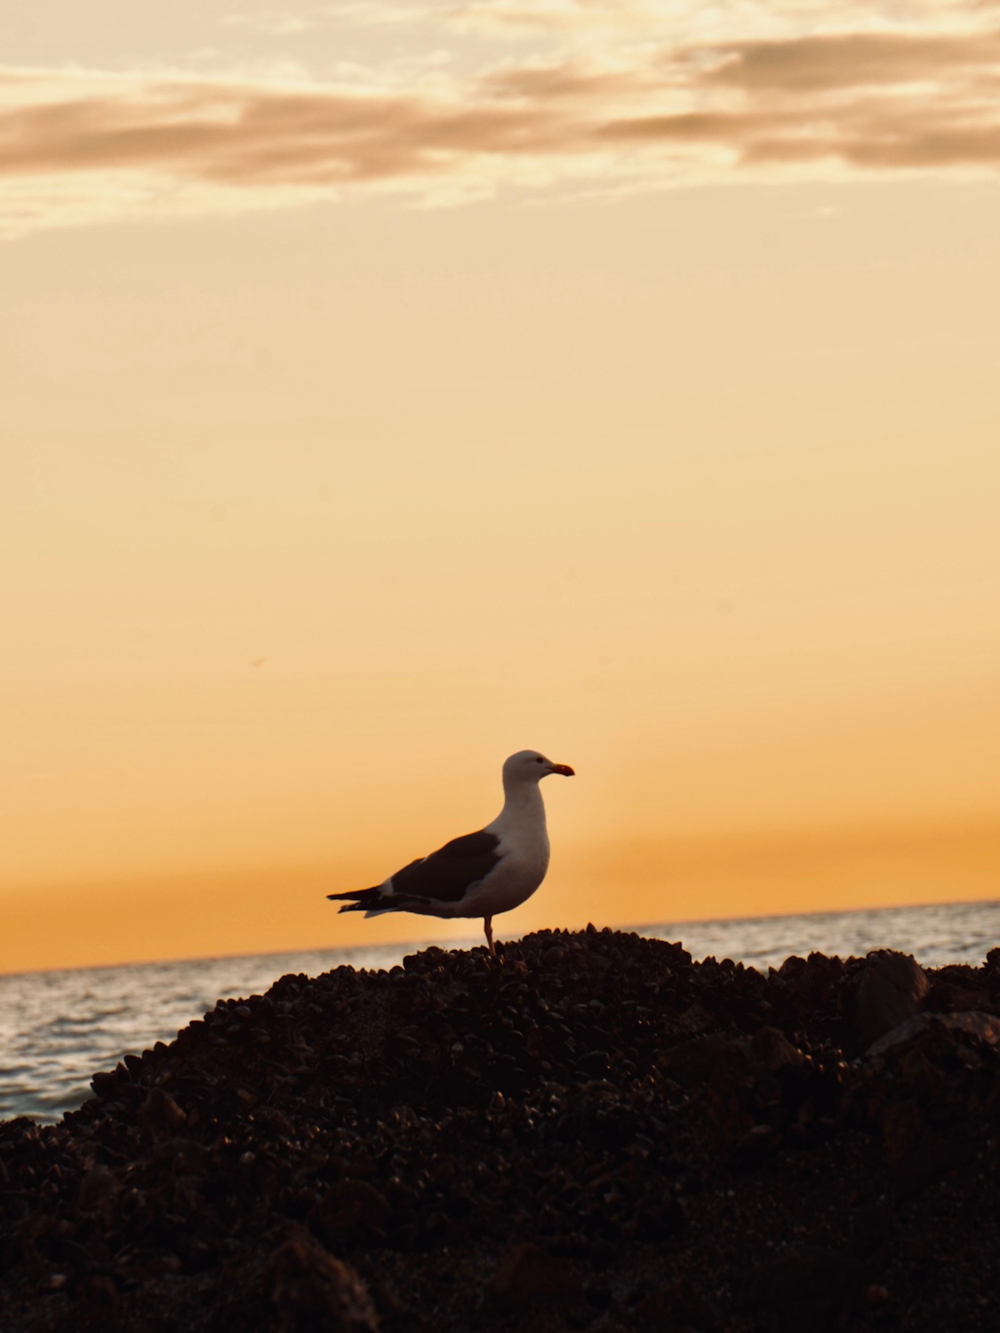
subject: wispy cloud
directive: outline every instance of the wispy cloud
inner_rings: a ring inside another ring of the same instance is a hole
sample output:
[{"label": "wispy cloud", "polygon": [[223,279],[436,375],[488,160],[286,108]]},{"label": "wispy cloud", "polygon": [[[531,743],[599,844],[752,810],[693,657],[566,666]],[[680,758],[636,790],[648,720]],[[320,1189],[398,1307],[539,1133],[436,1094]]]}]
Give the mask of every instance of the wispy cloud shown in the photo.
[{"label": "wispy cloud", "polygon": [[439,22],[445,18],[440,6],[414,1],[410,4],[373,3],[362,0],[342,0],[340,4],[312,5],[292,11],[277,9],[268,11],[246,12],[240,11],[229,14],[223,19],[224,25],[272,36],[284,36],[314,31],[323,28],[370,28],[424,24],[437,18]]},{"label": "wispy cloud", "polygon": [[[713,179],[823,177],[907,171],[976,172],[1000,170],[1000,39],[985,8],[940,10],[935,30],[925,9],[904,29],[803,32],[721,39],[641,40],[499,58],[464,79],[421,60],[352,71],[323,80],[159,74],[114,75],[82,70],[0,69],[0,224],[9,232],[105,217],[284,206],[348,191],[393,189],[436,201],[477,197],[507,185],[525,189],[558,182],[636,188]],[[595,21],[609,5],[552,1],[541,12],[572,10]],[[511,9],[506,0],[486,0],[448,12]],[[638,4],[619,7],[633,17],[643,9]]]},{"label": "wispy cloud", "polygon": [[287,36],[311,31],[320,25],[319,17],[314,14],[291,14],[276,12],[252,14],[237,13],[229,15],[223,20],[228,27],[241,28],[268,36]]}]

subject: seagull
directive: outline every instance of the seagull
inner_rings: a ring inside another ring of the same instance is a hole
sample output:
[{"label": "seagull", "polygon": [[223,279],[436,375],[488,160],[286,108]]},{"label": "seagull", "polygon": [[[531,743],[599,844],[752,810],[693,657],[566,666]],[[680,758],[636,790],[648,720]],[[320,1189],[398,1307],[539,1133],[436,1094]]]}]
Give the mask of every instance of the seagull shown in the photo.
[{"label": "seagull", "polygon": [[424,858],[413,861],[375,887],[327,895],[330,900],[347,900],[339,912],[364,911],[367,918],[395,910],[442,917],[482,917],[490,955],[495,956],[492,928],[492,917],[521,905],[539,888],[548,868],[550,850],[539,782],[552,773],[573,777],[575,771],[567,765],[554,763],[536,750],[522,750],[508,757],[502,768],[504,804],[499,816],[479,831],[453,839]]}]

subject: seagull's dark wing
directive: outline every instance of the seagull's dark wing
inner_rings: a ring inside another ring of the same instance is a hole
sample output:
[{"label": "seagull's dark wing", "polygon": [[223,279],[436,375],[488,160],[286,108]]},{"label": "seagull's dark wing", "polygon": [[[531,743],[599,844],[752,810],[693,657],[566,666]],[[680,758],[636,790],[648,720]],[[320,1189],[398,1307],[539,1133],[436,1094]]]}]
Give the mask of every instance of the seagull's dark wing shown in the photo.
[{"label": "seagull's dark wing", "polygon": [[407,866],[392,876],[392,895],[451,902],[460,901],[471,885],[484,879],[502,859],[498,852],[499,836],[485,831],[478,831],[452,840],[430,855]]}]

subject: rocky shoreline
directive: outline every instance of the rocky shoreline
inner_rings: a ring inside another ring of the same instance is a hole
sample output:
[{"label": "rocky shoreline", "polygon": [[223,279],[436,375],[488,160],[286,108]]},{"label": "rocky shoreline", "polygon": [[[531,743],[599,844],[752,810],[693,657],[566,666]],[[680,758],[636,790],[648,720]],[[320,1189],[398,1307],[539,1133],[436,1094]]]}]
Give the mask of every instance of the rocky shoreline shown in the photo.
[{"label": "rocky shoreline", "polygon": [[926,973],[901,955],[792,959],[766,977],[727,960],[693,963],[681,946],[593,928],[581,933],[542,932],[505,947],[496,963],[484,951],[422,951],[387,973],[340,968],[318,977],[284,976],[265,995],[223,1004],[164,1044],[93,1078],[94,1098],[53,1127],[21,1119],[0,1124],[0,1327],[7,1333],[375,1333],[460,1333],[465,1330],[733,1333],[870,1329],[990,1333],[1000,1327],[1000,949],[980,968],[953,966]]}]

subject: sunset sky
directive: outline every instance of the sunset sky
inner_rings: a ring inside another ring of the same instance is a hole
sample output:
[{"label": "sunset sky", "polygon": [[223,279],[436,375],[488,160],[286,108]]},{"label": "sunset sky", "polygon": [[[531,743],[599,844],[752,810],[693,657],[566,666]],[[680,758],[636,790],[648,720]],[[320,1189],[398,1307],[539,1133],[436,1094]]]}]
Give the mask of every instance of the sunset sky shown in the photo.
[{"label": "sunset sky", "polygon": [[575,767],[577,778],[545,782],[554,860],[546,885],[496,932],[1000,897],[1000,3],[632,0],[345,1],[37,0],[6,15],[0,95],[0,970],[476,935],[479,924],[337,915],[324,893],[363,886],[498,812],[502,758],[527,745]]}]

